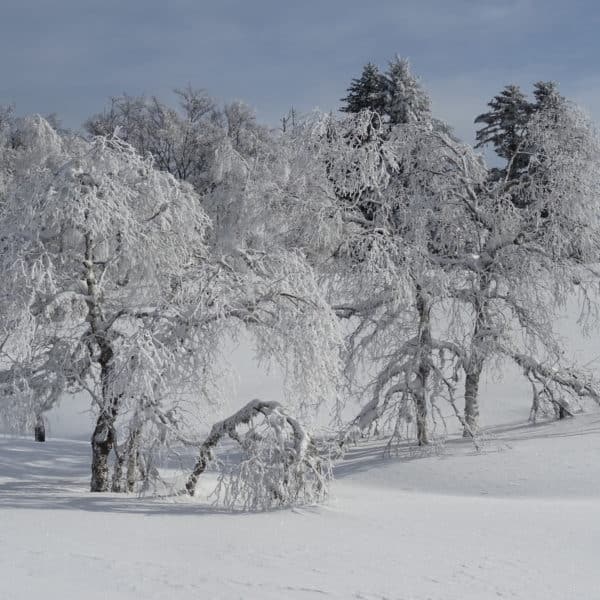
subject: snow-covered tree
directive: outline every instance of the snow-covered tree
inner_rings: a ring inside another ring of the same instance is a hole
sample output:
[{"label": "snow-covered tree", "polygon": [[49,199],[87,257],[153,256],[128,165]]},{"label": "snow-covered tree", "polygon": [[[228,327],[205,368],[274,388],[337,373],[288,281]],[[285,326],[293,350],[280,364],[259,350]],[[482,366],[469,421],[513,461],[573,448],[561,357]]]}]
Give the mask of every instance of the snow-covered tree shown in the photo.
[{"label": "snow-covered tree", "polygon": [[[378,419],[390,418],[393,422],[412,421],[416,423],[416,435],[420,444],[428,443],[428,421],[437,398],[448,395],[449,383],[441,368],[445,342],[434,335],[432,312],[444,297],[448,281],[441,257],[455,252],[467,234],[462,231],[464,205],[451,199],[460,185],[460,174],[452,166],[445,143],[431,123],[417,122],[395,126],[389,133],[373,124],[372,114],[364,112],[343,121],[328,120],[321,150],[331,188],[331,209],[340,226],[339,242],[329,261],[333,273],[330,279],[332,300],[339,316],[348,318],[350,323],[348,375],[352,378],[364,368],[374,374],[368,388],[372,398],[355,422],[362,430]],[[368,201],[374,209],[366,215],[363,208]]]},{"label": "snow-covered tree", "polygon": [[580,295],[585,313],[590,311],[590,288],[594,286],[597,276],[594,268],[600,249],[597,195],[600,184],[598,164],[600,146],[593,126],[579,110],[565,101],[551,88],[551,101],[540,104],[526,124],[516,156],[526,146],[528,159],[521,163],[522,173],[486,185],[465,173],[465,183],[473,199],[472,223],[477,229],[478,240],[473,256],[462,262],[471,284],[460,293],[471,305],[474,317],[470,349],[462,359],[465,366],[465,419],[471,430],[476,431],[478,427],[477,389],[484,362],[495,356],[505,356],[517,363],[532,382],[535,398],[555,387],[551,396],[561,416],[569,412],[564,394],[597,399],[596,386],[584,372],[564,363],[560,341],[556,336],[554,322],[557,318],[557,309],[564,306],[569,296]]},{"label": "snow-covered tree", "polygon": [[407,59],[396,55],[389,63],[385,73],[381,73],[376,65],[369,63],[364,67],[360,77],[352,80],[348,90],[348,95],[342,99],[343,105],[340,110],[347,113],[356,114],[362,111],[369,111],[378,115],[377,124],[384,122],[390,126],[425,121],[431,121],[430,99],[418,80],[411,71],[410,64]]},{"label": "snow-covered tree", "polygon": [[[385,264],[379,284],[371,264],[365,274],[379,297],[371,308],[365,298],[365,292],[358,283],[361,311],[352,306],[350,288],[346,292],[344,315],[365,319],[357,329],[361,334],[351,336],[352,355],[366,357],[379,365],[378,383],[374,383],[376,411],[369,411],[370,416],[382,413],[390,403],[379,398],[389,388],[395,389],[387,397],[401,397],[405,415],[414,410],[418,442],[422,444],[428,443],[427,425],[431,390],[445,387],[432,384],[431,378],[441,374],[435,365],[431,313],[445,285],[443,270],[428,258],[429,253],[443,252],[438,245],[444,243],[441,232],[451,226],[453,207],[445,202],[444,184],[440,183],[450,163],[443,158],[444,146],[435,140],[437,133],[448,130],[432,117],[429,98],[411,71],[408,61],[396,56],[381,79],[384,101],[380,116],[367,127],[364,118],[343,124],[340,131],[350,128],[350,132],[329,134],[329,143],[334,145],[334,157],[330,159],[329,173],[337,200],[345,204],[345,218],[353,222],[354,235],[347,235],[346,242],[354,250],[345,252],[358,265],[349,277],[350,286],[357,283],[359,270],[373,258]],[[448,175],[448,187],[453,187],[452,175]],[[362,214],[349,217],[357,208]],[[390,253],[384,260],[379,252]]]},{"label": "snow-covered tree", "polygon": [[[2,259],[10,300],[25,308],[35,322],[29,343],[19,345],[24,358],[43,340],[43,348],[37,348],[35,358],[44,357],[41,367],[49,383],[56,377],[64,387],[89,391],[99,415],[92,439],[92,491],[105,491],[109,485],[108,462],[111,452],[116,449],[115,424],[128,400],[145,394],[138,386],[143,379],[156,396],[162,380],[181,371],[196,369],[187,346],[204,333],[197,329],[175,334],[175,323],[185,322],[185,314],[178,314],[184,306],[189,307],[187,295],[203,293],[189,278],[191,271],[200,267],[206,248],[204,240],[209,223],[191,188],[154,169],[149,161],[142,158],[128,145],[115,138],[99,138],[90,143],[75,138],[62,139],[43,119],[33,118],[22,124],[23,142],[15,175],[8,190],[2,217],[4,251]],[[169,364],[162,373],[156,364],[176,357],[181,365]]]},{"label": "snow-covered tree", "polygon": [[405,58],[397,56],[390,61],[383,80],[384,96],[384,110],[392,125],[412,123],[431,120],[430,98],[423,89],[418,79],[412,74],[409,61]]},{"label": "snow-covered tree", "polygon": [[288,415],[279,403],[254,400],[228,418],[214,425],[209,434],[200,447],[199,456],[185,487],[185,493],[193,496],[199,478],[214,459],[214,448],[226,437],[238,443],[243,455],[229,470],[222,470],[216,492],[225,505],[231,508],[253,509],[267,509],[277,506],[312,503],[323,499],[327,491],[331,470],[326,456],[322,456],[314,441],[299,421]]},{"label": "snow-covered tree", "polygon": [[[506,358],[517,363],[532,382],[537,407],[540,396],[551,399],[559,415],[569,414],[565,396],[597,398],[597,387],[588,374],[564,362],[553,322],[570,293],[579,293],[590,312],[590,287],[597,278],[592,265],[599,255],[596,198],[598,186],[598,153],[596,135],[589,122],[548,84],[537,84],[536,101],[519,130],[512,158],[506,151],[509,163],[525,156],[510,178],[491,177],[481,159],[434,124],[393,127],[389,133],[375,130],[359,136],[329,134],[329,142],[338,142],[328,166],[336,197],[345,199],[345,217],[363,242],[346,232],[344,249],[352,259],[345,299],[337,307],[340,314],[360,321],[350,339],[353,356],[362,356],[377,375],[373,382],[374,395],[354,422],[363,429],[395,405],[394,394],[409,389],[416,410],[417,438],[425,443],[422,390],[432,399],[440,389],[455,409],[467,436],[475,435],[479,430],[478,410],[479,382],[484,366]],[[376,271],[370,260],[385,242],[395,241],[395,255],[385,254],[385,270]],[[456,409],[458,379],[464,377],[465,416]],[[348,214],[368,202],[371,208],[368,215]],[[390,284],[389,292],[376,281],[381,272]],[[361,267],[369,266],[365,288],[360,281]],[[369,344],[380,352],[379,357],[365,350]],[[360,187],[352,188],[347,182],[360,182]],[[402,361],[412,352],[412,361]],[[353,291],[361,301],[352,300]]]},{"label": "snow-covered tree", "polygon": [[523,140],[532,110],[531,105],[519,87],[515,85],[508,85],[487,104],[491,110],[476,117],[475,123],[484,125],[476,132],[477,148],[489,144],[493,145],[496,154],[507,162],[503,169],[494,169],[490,172],[494,179],[505,179],[512,180],[522,172],[527,163],[527,150],[523,145]]},{"label": "snow-covered tree", "polygon": [[[30,330],[13,327],[9,354],[30,388],[38,376],[49,386],[56,381],[55,399],[64,391],[88,391],[98,414],[92,438],[92,491],[131,489],[140,476],[148,480],[156,472],[155,449],[170,443],[191,443],[196,438],[201,415],[215,400],[215,368],[224,337],[235,336],[241,326],[253,333],[260,358],[278,360],[296,391],[297,407],[305,416],[335,392],[339,339],[337,320],[325,301],[314,272],[300,248],[283,246],[264,214],[286,198],[282,186],[287,175],[284,165],[258,156],[254,164],[225,160],[220,172],[245,207],[248,231],[232,237],[227,249],[210,241],[210,221],[192,187],[153,167],[152,157],[144,158],[118,137],[100,137],[90,141],[57,135],[43,119],[33,118],[22,124],[23,141],[6,194],[1,223],[3,238],[2,272],[6,274],[3,312],[32,322]],[[243,178],[236,170],[241,163],[246,170]]]},{"label": "snow-covered tree", "polygon": [[525,172],[531,155],[536,150],[528,146],[528,124],[537,112],[556,110],[566,102],[560,94],[556,83],[541,81],[535,83],[533,92],[534,102],[528,99],[517,85],[508,85],[487,104],[491,110],[478,116],[475,120],[475,124],[484,124],[476,133],[477,147],[493,146],[495,153],[505,161],[502,168],[492,168],[489,173],[492,179],[512,182]]},{"label": "snow-covered tree", "polygon": [[239,101],[226,104],[222,110],[205,91],[188,87],[174,91],[179,100],[179,106],[175,109],[154,96],[124,96],[112,98],[110,104],[103,112],[93,116],[86,121],[85,128],[92,135],[115,135],[132,145],[143,156],[152,156],[156,167],[192,184],[199,193],[209,191],[213,184],[213,172],[220,160],[219,154],[222,142],[226,137],[237,152],[247,155],[255,151],[257,143],[268,138],[267,129],[257,124],[253,113],[246,105]]}]

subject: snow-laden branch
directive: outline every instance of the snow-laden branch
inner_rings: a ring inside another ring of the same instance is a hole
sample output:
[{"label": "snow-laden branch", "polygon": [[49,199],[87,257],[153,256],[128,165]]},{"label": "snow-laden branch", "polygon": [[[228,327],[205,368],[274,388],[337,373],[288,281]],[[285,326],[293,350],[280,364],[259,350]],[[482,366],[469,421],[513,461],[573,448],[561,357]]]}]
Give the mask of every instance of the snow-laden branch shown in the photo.
[{"label": "snow-laden branch", "polygon": [[[320,456],[311,438],[298,421],[287,414],[279,403],[263,401],[255,399],[231,416],[215,424],[200,447],[198,458],[185,486],[185,493],[193,496],[199,478],[214,459],[214,449],[226,436],[239,444],[244,453],[233,477],[235,481],[221,482],[225,488],[225,502],[232,506],[239,504],[247,508],[268,508],[274,505],[285,505],[316,501],[326,494],[329,471],[325,460]],[[260,430],[254,422],[259,417],[263,417],[265,426]]]}]

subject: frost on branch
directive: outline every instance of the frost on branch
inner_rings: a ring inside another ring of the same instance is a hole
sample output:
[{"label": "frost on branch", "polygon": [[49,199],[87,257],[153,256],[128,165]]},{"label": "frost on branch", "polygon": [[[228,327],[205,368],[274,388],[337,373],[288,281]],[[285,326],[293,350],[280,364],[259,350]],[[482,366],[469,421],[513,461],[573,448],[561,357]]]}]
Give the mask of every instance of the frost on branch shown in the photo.
[{"label": "frost on branch", "polygon": [[252,400],[238,412],[213,426],[210,433],[201,446],[198,459],[186,485],[185,494],[194,495],[198,479],[212,462],[217,462],[213,454],[218,444],[228,437],[239,445],[241,456],[231,469],[221,472],[216,492],[218,501],[230,508],[259,510],[317,502],[325,498],[331,473],[329,462],[320,455],[314,442],[299,422],[288,415],[278,403]]},{"label": "frost on branch", "polygon": [[[23,120],[20,131],[21,144],[13,160],[14,174],[8,186],[2,216],[4,250],[0,262],[4,283],[3,310],[15,323],[32,321],[32,334],[25,340],[19,329],[9,331],[16,347],[9,354],[17,359],[19,373],[26,373],[29,389],[38,380],[57,383],[52,397],[56,398],[64,391],[87,391],[97,412],[97,425],[92,437],[93,459],[92,491],[108,490],[110,462],[119,449],[118,431],[119,419],[147,400],[164,402],[166,389],[176,390],[193,385],[194,373],[201,374],[194,350],[212,336],[208,324],[189,321],[192,306],[200,309],[200,301],[211,301],[195,281],[201,279],[208,218],[198,206],[198,198],[189,185],[177,182],[172,176],[154,170],[151,160],[140,157],[129,145],[115,138],[99,138],[89,142],[76,138],[61,137],[40,117]],[[142,381],[148,385],[134,389],[130,383]]]},{"label": "frost on branch", "polygon": [[573,416],[580,400],[588,398],[600,405],[600,388],[597,381],[587,373],[580,369],[560,367],[551,367],[535,360],[528,356],[515,352],[510,356],[523,370],[525,376],[531,384],[533,397],[530,415],[530,421],[535,422],[540,414],[552,413],[561,420],[567,416]]}]

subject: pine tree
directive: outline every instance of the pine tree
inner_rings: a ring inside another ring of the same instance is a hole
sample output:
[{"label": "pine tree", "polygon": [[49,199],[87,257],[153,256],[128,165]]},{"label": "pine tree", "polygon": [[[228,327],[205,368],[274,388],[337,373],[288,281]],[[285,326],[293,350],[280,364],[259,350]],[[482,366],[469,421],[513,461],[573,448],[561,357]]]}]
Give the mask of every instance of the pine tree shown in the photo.
[{"label": "pine tree", "polygon": [[558,86],[556,82],[550,81],[539,81],[534,84],[533,94],[536,101],[534,107],[534,111],[544,110],[550,108],[554,109],[560,107],[564,104],[565,99],[558,91]]},{"label": "pine tree", "polygon": [[418,79],[411,73],[410,64],[408,60],[397,55],[389,64],[388,69],[384,76],[384,89],[385,111],[391,125],[425,121],[431,118],[431,110],[429,97],[422,87]]},{"label": "pine tree", "polygon": [[340,100],[346,104],[340,110],[344,112],[356,114],[364,110],[369,110],[383,115],[384,109],[383,80],[381,75],[377,66],[370,62],[364,66],[360,77],[353,79],[347,90],[348,95]]},{"label": "pine tree", "polygon": [[524,147],[527,123],[533,110],[533,106],[526,98],[519,87],[515,85],[508,85],[487,104],[491,110],[480,115],[475,119],[475,123],[485,125],[476,132],[477,148],[487,145],[492,144],[497,155],[505,159],[507,163],[503,169],[493,169],[491,173],[493,179],[507,178],[511,180],[516,178],[527,165],[528,157]]}]

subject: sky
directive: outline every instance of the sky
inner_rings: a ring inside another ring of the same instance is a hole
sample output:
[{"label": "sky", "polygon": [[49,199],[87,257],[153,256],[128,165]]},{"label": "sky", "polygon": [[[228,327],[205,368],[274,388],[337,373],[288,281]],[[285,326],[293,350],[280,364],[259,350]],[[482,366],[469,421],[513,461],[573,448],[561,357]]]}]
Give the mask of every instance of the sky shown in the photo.
[{"label": "sky", "polygon": [[383,67],[397,53],[408,58],[431,96],[435,116],[449,122],[463,139],[471,142],[474,136],[473,118],[485,110],[487,101],[509,83],[518,83],[528,92],[534,80],[557,80],[563,94],[576,101],[600,121],[600,73],[597,66],[600,53],[600,4],[595,0],[308,0],[297,1],[273,0],[3,0],[0,27],[0,104],[15,104],[19,113],[57,113],[65,125],[76,129],[89,116],[103,109],[109,98],[123,93],[156,95],[172,103],[172,88],[189,85],[204,89],[221,101],[244,100],[256,110],[259,120],[275,126],[292,105],[301,113],[316,108],[336,111],[352,78],[359,75],[363,65],[370,61]]}]

